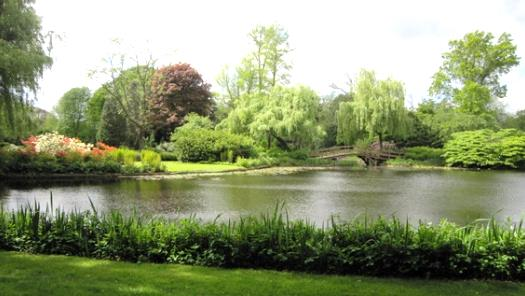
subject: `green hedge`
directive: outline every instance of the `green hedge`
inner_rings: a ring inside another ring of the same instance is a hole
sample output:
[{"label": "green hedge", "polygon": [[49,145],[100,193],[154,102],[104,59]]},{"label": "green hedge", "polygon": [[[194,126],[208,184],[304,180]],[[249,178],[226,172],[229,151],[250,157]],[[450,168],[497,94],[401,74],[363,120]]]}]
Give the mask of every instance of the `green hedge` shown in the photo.
[{"label": "green hedge", "polygon": [[186,219],[171,221],[158,218],[148,219],[136,215],[124,216],[118,212],[103,214],[84,212],[63,213],[58,210],[52,214],[39,208],[26,206],[14,212],[0,211],[0,249],[49,254],[61,254],[142,262],[164,262],[213,266],[281,269],[322,273],[443,278],[469,278],[515,280],[525,280],[525,236],[520,224],[503,226],[491,221],[487,224],[474,224],[462,227],[444,221],[436,225],[422,223],[415,227],[401,223],[398,219],[387,220],[379,219],[374,221],[358,220],[348,223],[333,222],[328,226],[321,228],[304,221],[290,221],[279,211],[258,217],[246,217],[237,222],[222,223],[218,222],[204,223],[194,219]]},{"label": "green hedge", "polygon": [[483,130],[469,131],[452,134],[452,139],[447,142],[444,146],[446,163],[450,166],[454,166],[470,168],[525,168],[525,133],[515,129],[505,129],[495,132],[491,130],[485,129]]},{"label": "green hedge", "polygon": [[410,166],[416,166],[420,165],[427,166],[445,166],[445,160],[443,156],[444,150],[439,148],[435,148],[423,146],[419,146],[417,147],[411,147],[405,148],[403,156],[395,159],[389,160],[388,163],[389,165]]},{"label": "green hedge", "polygon": [[60,173],[122,173],[122,165],[117,161],[110,158],[105,158],[99,159],[91,157],[83,157],[77,154],[71,154],[64,157],[57,157],[44,154],[30,154],[14,151],[6,151],[0,150],[0,175],[12,173],[19,174],[36,174],[43,173],[47,174]]},{"label": "green hedge", "polygon": [[244,136],[232,134],[227,132],[201,128],[186,129],[175,132],[172,136],[172,140],[175,146],[175,153],[179,161],[188,162],[211,161],[225,161],[234,162],[239,157],[249,157],[254,155],[255,151],[253,140]]}]

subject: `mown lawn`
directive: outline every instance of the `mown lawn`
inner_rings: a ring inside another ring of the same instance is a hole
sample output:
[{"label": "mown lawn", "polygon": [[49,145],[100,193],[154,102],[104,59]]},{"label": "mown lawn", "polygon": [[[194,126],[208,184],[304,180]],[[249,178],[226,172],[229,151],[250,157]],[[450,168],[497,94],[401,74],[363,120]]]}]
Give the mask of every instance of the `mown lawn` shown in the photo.
[{"label": "mown lawn", "polygon": [[351,276],[329,276],[259,270],[225,269],[163,264],[140,264],[88,259],[75,257],[24,254],[12,252],[0,252],[0,295],[177,295],[363,295],[423,295],[427,296],[440,295],[525,295],[525,284],[505,282],[461,281],[438,281],[394,279],[385,279]]},{"label": "mown lawn", "polygon": [[197,172],[201,171],[210,172],[218,172],[232,170],[240,169],[244,169],[243,167],[234,164],[226,163],[212,163],[208,164],[204,163],[187,163],[176,161],[164,161],[162,162],[166,167],[166,171],[171,172]]}]

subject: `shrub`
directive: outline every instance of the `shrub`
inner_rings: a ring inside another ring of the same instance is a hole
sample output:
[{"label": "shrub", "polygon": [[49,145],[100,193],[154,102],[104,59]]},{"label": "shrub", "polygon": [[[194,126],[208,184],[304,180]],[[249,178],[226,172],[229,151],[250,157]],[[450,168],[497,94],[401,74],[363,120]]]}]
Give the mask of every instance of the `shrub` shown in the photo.
[{"label": "shrub", "polygon": [[162,170],[161,157],[161,155],[153,151],[148,150],[145,150],[141,151],[141,158],[142,166],[145,171],[148,171],[157,172]]},{"label": "shrub", "polygon": [[84,143],[78,139],[74,138],[70,138],[59,134],[55,132],[53,133],[48,133],[37,136],[32,136],[22,142],[26,148],[27,152],[39,153],[43,153],[55,156],[63,156],[70,152],[74,152],[84,154],[90,153],[93,145]]},{"label": "shrub", "polygon": [[215,222],[205,223],[193,218],[178,220],[169,220],[158,218],[147,219],[136,214],[125,216],[116,211],[106,214],[99,214],[95,211],[65,213],[58,210],[54,213],[35,207],[25,206],[16,211],[10,212],[0,209],[0,249],[49,254],[61,254],[142,262],[146,261],[229,267],[258,268],[340,274],[359,274],[363,275],[444,278],[468,278],[514,280],[525,280],[525,234],[521,227],[522,223],[499,226],[493,219],[485,224],[475,223],[461,227],[445,221],[436,225],[420,223],[416,226],[405,224],[394,218],[387,220],[380,218],[372,221],[366,218],[344,223],[332,219],[331,223],[320,228],[308,222],[299,220],[292,221],[280,210],[257,217],[244,217],[238,222]]},{"label": "shrub", "polygon": [[178,160],[177,155],[175,152],[160,152],[160,154],[162,161],[176,161]]},{"label": "shrub", "polygon": [[112,159],[124,165],[125,166],[134,166],[135,162],[139,159],[139,157],[138,153],[134,150],[133,150],[126,148],[119,148],[109,153],[108,156]]},{"label": "shrub", "polygon": [[401,166],[415,166],[420,165],[441,166],[445,166],[445,160],[443,156],[444,150],[440,148],[435,148],[423,146],[419,146],[417,147],[411,147],[405,148],[405,152],[403,156],[395,159],[388,160],[388,165]]},{"label": "shrub", "polygon": [[483,130],[461,132],[453,134],[451,139],[445,145],[444,149],[445,151],[444,155],[447,165],[471,168],[525,168],[525,134],[521,131],[514,129],[505,129],[495,132],[491,130],[485,129]]},{"label": "shrub", "polygon": [[227,160],[232,162],[238,157],[249,157],[254,155],[254,145],[251,139],[244,136],[231,134],[225,131],[219,131],[201,128],[194,129],[185,129],[177,131],[172,135],[172,140],[175,145],[175,150],[178,160],[186,162],[213,161],[220,161],[222,156],[223,160]]}]

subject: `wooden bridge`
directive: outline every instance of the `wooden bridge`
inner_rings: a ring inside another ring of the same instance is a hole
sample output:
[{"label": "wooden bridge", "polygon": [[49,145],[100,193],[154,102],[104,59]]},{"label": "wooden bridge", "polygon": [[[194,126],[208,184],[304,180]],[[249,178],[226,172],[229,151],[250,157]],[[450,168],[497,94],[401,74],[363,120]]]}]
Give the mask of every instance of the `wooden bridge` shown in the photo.
[{"label": "wooden bridge", "polygon": [[391,159],[403,155],[403,151],[395,147],[395,145],[391,143],[384,143],[383,147],[380,149],[378,144],[372,144],[366,149],[357,149],[352,146],[337,146],[326,148],[311,152],[309,156],[313,158],[324,159],[331,159],[335,160],[344,158],[350,156],[356,156],[363,160],[367,166],[376,166],[380,165],[389,159]]}]

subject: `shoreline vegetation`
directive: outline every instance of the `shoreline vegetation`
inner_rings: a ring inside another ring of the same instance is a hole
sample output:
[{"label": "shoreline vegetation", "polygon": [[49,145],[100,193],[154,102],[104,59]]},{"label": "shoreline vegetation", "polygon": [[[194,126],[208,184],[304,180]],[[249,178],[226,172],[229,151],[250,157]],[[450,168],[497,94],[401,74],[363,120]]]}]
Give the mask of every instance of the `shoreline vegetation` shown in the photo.
[{"label": "shoreline vegetation", "polygon": [[446,221],[435,224],[420,222],[416,227],[393,217],[389,219],[360,217],[348,222],[333,219],[321,227],[304,220],[289,220],[284,204],[277,205],[274,210],[258,216],[245,216],[236,221],[223,222],[219,221],[205,222],[195,217],[176,219],[152,218],[135,213],[125,215],[118,211],[98,213],[93,203],[91,211],[77,211],[67,212],[53,208],[53,199],[50,205],[42,209],[39,204],[25,206],[11,211],[0,208],[0,250],[76,256],[134,262],[169,263],[235,268],[247,268],[281,270],[325,274],[356,275],[437,279],[484,279],[525,281],[525,234],[522,221],[515,223],[499,223],[492,219],[478,220],[463,227]]}]

